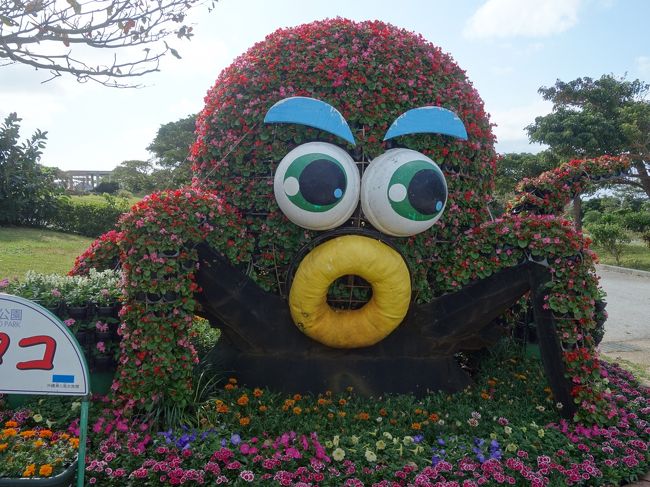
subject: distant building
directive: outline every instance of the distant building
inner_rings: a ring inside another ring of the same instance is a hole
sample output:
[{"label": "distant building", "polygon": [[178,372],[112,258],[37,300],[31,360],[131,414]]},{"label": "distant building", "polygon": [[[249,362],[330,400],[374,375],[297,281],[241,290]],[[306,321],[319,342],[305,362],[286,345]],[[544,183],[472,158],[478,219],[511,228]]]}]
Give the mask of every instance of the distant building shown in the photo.
[{"label": "distant building", "polygon": [[112,171],[100,171],[78,170],[64,171],[65,186],[67,190],[83,191],[90,191],[93,189],[105,178],[110,182]]}]

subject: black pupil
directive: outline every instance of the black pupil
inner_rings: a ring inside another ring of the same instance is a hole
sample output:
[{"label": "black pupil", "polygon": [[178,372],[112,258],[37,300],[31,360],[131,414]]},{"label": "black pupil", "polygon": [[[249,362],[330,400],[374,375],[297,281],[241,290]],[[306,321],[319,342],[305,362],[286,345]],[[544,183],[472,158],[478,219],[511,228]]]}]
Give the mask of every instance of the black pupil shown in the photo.
[{"label": "black pupil", "polygon": [[321,206],[333,204],[339,200],[345,192],[346,186],[346,179],[342,168],[332,161],[324,159],[318,159],[311,162],[304,168],[299,177],[299,185],[300,191],[304,199],[312,204]]},{"label": "black pupil", "polygon": [[427,215],[438,213],[436,206],[439,202],[443,203],[445,198],[445,188],[442,179],[438,173],[431,169],[423,169],[415,173],[409,184],[407,193],[409,201],[412,207],[422,214]]}]

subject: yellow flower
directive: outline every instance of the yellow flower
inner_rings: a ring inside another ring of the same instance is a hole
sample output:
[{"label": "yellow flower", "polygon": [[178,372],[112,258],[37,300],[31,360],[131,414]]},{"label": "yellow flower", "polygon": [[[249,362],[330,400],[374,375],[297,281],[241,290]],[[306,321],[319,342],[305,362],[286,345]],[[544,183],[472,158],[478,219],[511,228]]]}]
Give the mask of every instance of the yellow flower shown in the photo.
[{"label": "yellow flower", "polygon": [[345,451],[341,448],[339,447],[334,450],[332,454],[332,458],[337,461],[342,461],[345,456]]},{"label": "yellow flower", "polygon": [[0,452],[1,452],[8,448],[8,443],[4,443],[0,444]]},{"label": "yellow flower", "polygon": [[23,477],[32,477],[34,474],[36,469],[36,465],[34,464],[29,464],[25,469],[22,474]]},{"label": "yellow flower", "polygon": [[539,437],[542,438],[545,436],[545,432],[544,429],[539,429],[537,432]]},{"label": "yellow flower", "polygon": [[365,457],[367,461],[371,462],[375,462],[377,459],[377,457],[375,453],[370,450],[366,450],[365,453]]},{"label": "yellow flower", "polygon": [[513,443],[509,443],[506,447],[506,450],[509,452],[515,452],[517,449],[517,445]]},{"label": "yellow flower", "polygon": [[384,450],[386,447],[386,443],[382,440],[378,440],[375,445],[377,450]]},{"label": "yellow flower", "polygon": [[296,415],[300,415],[302,413],[302,409],[299,407],[297,406],[293,408],[293,413]]},{"label": "yellow flower", "polygon": [[79,444],[79,439],[74,437],[69,439],[70,444],[75,448],[78,448]]},{"label": "yellow flower", "polygon": [[37,423],[41,422],[43,419],[42,415],[38,414],[34,414],[32,417],[33,420]]},{"label": "yellow flower", "polygon": [[41,447],[45,444],[42,440],[39,439],[35,441],[33,445],[35,449],[36,448],[37,449]]},{"label": "yellow flower", "polygon": [[49,477],[52,473],[53,469],[51,465],[49,464],[43,464],[39,469],[39,476],[44,477]]}]

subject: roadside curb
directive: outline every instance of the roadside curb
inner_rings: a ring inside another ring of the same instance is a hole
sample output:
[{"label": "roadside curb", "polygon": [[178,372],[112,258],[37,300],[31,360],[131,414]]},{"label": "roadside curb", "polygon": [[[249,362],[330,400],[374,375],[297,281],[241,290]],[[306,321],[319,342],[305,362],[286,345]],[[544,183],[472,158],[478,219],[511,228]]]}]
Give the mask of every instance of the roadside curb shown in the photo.
[{"label": "roadside curb", "polygon": [[641,270],[627,268],[609,265],[603,264],[597,264],[596,267],[597,269],[601,268],[607,271],[615,272],[623,274],[639,276],[640,277],[650,278],[650,272]]}]

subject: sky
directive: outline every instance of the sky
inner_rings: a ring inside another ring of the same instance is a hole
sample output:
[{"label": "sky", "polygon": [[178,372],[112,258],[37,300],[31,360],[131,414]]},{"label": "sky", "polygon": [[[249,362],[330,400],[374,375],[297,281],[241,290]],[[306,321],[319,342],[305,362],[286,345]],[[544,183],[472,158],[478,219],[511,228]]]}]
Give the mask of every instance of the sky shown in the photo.
[{"label": "sky", "polygon": [[552,107],[536,92],[541,87],[586,76],[594,78],[609,74],[650,82],[650,2],[645,0],[369,0],[220,0],[210,12],[204,7],[198,7],[191,15],[195,35],[190,41],[169,39],[183,59],[166,56],[159,71],[141,80],[147,86],[137,89],[115,89],[92,83],[79,84],[73,77],[64,76],[46,83],[48,73],[20,65],[0,67],[0,119],[14,111],[22,118],[21,135],[26,139],[36,128],[47,132],[48,141],[41,163],[67,170],[111,170],[125,160],[151,158],[146,148],[154,138],[160,125],[183,118],[202,109],[204,96],[215,81],[220,71],[255,43],[279,28],[337,16],[358,20],[379,19],[418,33],[453,57],[477,89],[495,126],[498,152],[539,152],[543,147],[529,143],[524,129],[537,117],[549,113]]}]

